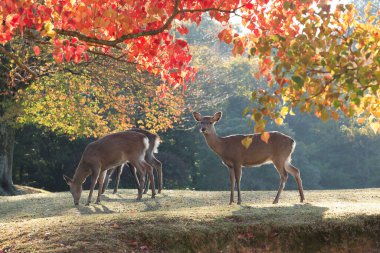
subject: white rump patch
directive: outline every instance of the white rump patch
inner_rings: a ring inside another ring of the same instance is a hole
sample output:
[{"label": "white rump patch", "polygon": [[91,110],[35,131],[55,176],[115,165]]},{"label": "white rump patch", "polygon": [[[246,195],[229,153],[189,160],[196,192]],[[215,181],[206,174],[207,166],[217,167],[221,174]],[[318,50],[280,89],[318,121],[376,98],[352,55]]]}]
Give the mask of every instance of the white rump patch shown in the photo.
[{"label": "white rump patch", "polygon": [[153,152],[154,153],[158,153],[158,148],[160,144],[160,138],[158,137],[157,136],[154,143]]},{"label": "white rump patch", "polygon": [[143,138],[144,148],[144,152],[140,155],[140,159],[138,160],[143,161],[145,158],[145,154],[149,147],[149,139],[146,137]]}]

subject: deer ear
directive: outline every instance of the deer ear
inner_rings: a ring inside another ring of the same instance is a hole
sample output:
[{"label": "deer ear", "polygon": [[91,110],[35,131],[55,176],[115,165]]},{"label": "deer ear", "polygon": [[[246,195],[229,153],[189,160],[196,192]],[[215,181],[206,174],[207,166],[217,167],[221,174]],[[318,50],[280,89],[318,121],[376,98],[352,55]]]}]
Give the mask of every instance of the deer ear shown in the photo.
[{"label": "deer ear", "polygon": [[222,112],[216,112],[212,118],[214,122],[218,122],[221,118],[222,116]]},{"label": "deer ear", "polygon": [[63,175],[63,178],[68,185],[71,185],[72,181],[73,180],[69,177],[65,175]]},{"label": "deer ear", "polygon": [[195,120],[199,122],[199,120],[200,122],[202,117],[201,114],[197,112],[193,112],[193,116]]}]

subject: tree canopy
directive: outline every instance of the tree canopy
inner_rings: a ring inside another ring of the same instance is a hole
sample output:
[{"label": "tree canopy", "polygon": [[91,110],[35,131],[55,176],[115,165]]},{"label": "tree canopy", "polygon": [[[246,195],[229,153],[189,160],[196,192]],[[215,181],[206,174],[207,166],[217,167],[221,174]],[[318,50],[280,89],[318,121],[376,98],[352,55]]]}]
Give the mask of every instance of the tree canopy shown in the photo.
[{"label": "tree canopy", "polygon": [[[270,1],[266,0],[246,1],[229,0],[211,1],[180,0],[166,1],[158,0],[130,1],[126,0],[98,1],[75,0],[17,1],[5,0],[0,6],[0,17],[3,21],[0,27],[0,43],[4,45],[20,35],[28,37],[30,42],[29,46],[37,57],[44,53],[52,56],[57,63],[68,62],[80,63],[95,55],[101,55],[126,63],[133,64],[137,70],[160,76],[160,91],[163,95],[171,87],[186,86],[188,81],[193,80],[196,71],[190,64],[191,56],[187,42],[183,39],[176,36],[175,30],[180,34],[188,33],[188,23],[200,24],[203,13],[209,12],[211,18],[221,23],[225,27],[218,35],[220,40],[232,45],[232,55],[248,54],[261,60],[257,77],[265,77],[270,88],[255,90],[252,94],[252,102],[259,102],[261,107],[246,108],[245,113],[250,113],[256,124],[255,131],[264,131],[268,118],[274,119],[277,124],[281,124],[285,116],[298,106],[302,112],[314,112],[316,116],[325,121],[329,118],[338,119],[342,113],[348,117],[357,116],[360,123],[368,121],[376,133],[380,129],[379,114],[379,46],[379,20],[374,13],[370,3],[366,6],[363,19],[352,4],[333,7],[326,1],[288,1],[284,0]],[[17,53],[0,46],[0,52],[12,59],[23,70],[25,75],[33,79],[44,74],[45,69],[33,69],[18,59]],[[236,32],[230,24],[232,17],[241,17],[242,30]]]}]

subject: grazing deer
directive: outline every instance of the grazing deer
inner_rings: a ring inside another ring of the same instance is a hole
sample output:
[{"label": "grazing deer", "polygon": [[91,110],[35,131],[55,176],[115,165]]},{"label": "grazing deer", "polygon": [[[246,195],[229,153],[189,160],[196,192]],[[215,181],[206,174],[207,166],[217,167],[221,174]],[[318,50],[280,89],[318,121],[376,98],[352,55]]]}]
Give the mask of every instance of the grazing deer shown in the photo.
[{"label": "grazing deer", "polygon": [[87,145],[83,153],[78,166],[72,179],[65,175],[62,176],[66,182],[70,187],[70,191],[74,199],[74,204],[78,206],[82,191],[82,185],[88,176],[91,174],[91,184],[88,199],[86,205],[90,204],[94,188],[97,182],[99,183],[99,189],[96,203],[100,203],[101,188],[102,190],[105,175],[107,170],[125,163],[130,162],[133,166],[137,168],[140,176],[140,183],[138,191],[138,200],[142,198],[142,185],[144,185],[144,176],[147,172],[151,182],[152,198],[156,197],[155,196],[154,180],[153,173],[153,168],[144,160],[145,154],[149,147],[149,139],[144,135],[137,132],[127,131],[125,132],[113,133],[102,138]]},{"label": "grazing deer", "polygon": [[[127,131],[133,131],[138,132],[145,135],[149,140],[149,147],[147,151],[146,150],[145,161],[147,162],[156,170],[158,178],[158,193],[161,193],[162,187],[162,164],[153,154],[158,152],[158,147],[160,143],[160,139],[158,135],[143,129],[134,128]],[[105,179],[102,191],[104,193],[108,186],[111,175],[116,172],[116,181],[114,187],[113,193],[117,192],[121,174],[122,174],[123,169],[127,165],[125,164],[109,170],[108,169]],[[128,166],[132,174],[135,178],[137,185],[139,185],[138,179],[137,177],[136,170],[132,164],[128,163]],[[146,181],[146,186],[143,193],[147,193],[149,185],[149,181]]]},{"label": "grazing deer", "polygon": [[[276,196],[272,204],[278,203],[279,197],[285,186],[289,173],[294,177],[297,183],[300,196],[300,201],[303,202],[304,198],[302,183],[299,170],[290,163],[291,159],[291,155],[295,146],[295,141],[290,137],[278,132],[270,132],[270,137],[267,144],[261,140],[260,134],[242,135],[232,135],[224,137],[219,137],[216,133],[214,124],[221,119],[222,113],[218,112],[211,116],[204,116],[203,118],[199,112],[193,112],[193,116],[196,121],[200,123],[200,130],[203,134],[208,145],[222,160],[224,164],[228,167],[230,179],[230,205],[234,200],[234,189],[236,180],[238,195],[238,204],[241,204],[241,199],[240,184],[243,166],[258,166],[267,163],[273,163],[280,176],[280,185]],[[242,140],[248,137],[253,138],[250,146],[246,149],[242,144]]]}]

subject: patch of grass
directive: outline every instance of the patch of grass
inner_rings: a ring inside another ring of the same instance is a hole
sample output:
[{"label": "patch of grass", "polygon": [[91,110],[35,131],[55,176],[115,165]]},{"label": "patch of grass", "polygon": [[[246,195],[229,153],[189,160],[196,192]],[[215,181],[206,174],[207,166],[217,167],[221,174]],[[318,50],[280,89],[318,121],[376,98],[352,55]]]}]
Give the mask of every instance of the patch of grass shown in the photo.
[{"label": "patch of grass", "polygon": [[278,205],[271,204],[276,192],[260,191],[242,193],[243,205],[228,205],[229,192],[220,192],[165,190],[154,199],[146,194],[140,202],[135,201],[137,190],[122,190],[117,194],[106,193],[100,205],[91,204],[87,207],[83,205],[88,193],[84,191],[81,206],[75,207],[70,192],[56,193],[44,193],[7,197],[0,197],[0,250],[11,252],[195,252],[346,252],[376,252],[380,247],[380,189],[363,189],[359,190],[305,191],[306,203],[300,203],[297,191],[284,191]]},{"label": "patch of grass", "polygon": [[20,195],[26,194],[41,193],[48,193],[50,192],[42,189],[41,189],[28,186],[20,185],[15,185],[16,188]]}]

